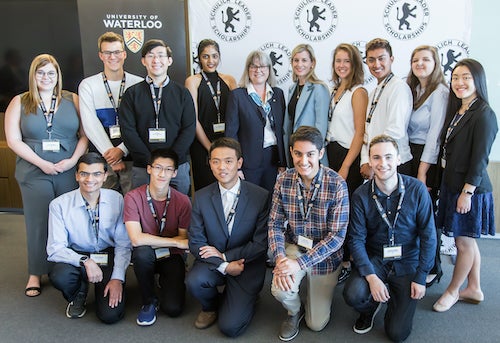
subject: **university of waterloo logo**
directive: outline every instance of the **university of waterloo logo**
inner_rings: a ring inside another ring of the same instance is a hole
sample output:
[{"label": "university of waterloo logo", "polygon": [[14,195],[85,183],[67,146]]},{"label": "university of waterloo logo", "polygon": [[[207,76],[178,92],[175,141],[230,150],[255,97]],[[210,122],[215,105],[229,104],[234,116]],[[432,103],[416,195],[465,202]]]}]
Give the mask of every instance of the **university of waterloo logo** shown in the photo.
[{"label": "university of waterloo logo", "polygon": [[384,10],[383,16],[384,26],[390,36],[402,40],[411,40],[421,35],[428,25],[430,14],[429,8],[425,0],[389,0]]},{"label": "university of waterloo logo", "polygon": [[441,65],[444,74],[447,81],[451,81],[451,74],[453,69],[458,61],[465,58],[469,58],[470,50],[468,44],[460,40],[454,39],[448,39],[439,42],[436,46],[439,55],[441,60]]},{"label": "university of waterloo logo", "polygon": [[251,22],[252,16],[249,7],[241,0],[218,0],[209,13],[210,25],[214,33],[222,40],[226,42],[234,42],[242,39],[247,35],[251,28]]},{"label": "university of waterloo logo", "polygon": [[337,10],[332,1],[330,0],[301,0],[294,13],[294,26],[301,37],[312,42],[325,40],[332,35],[336,28],[337,24]]},{"label": "university of waterloo logo", "polygon": [[270,57],[272,65],[271,72],[273,72],[275,76],[278,85],[282,85],[286,83],[291,80],[291,76],[292,72],[290,63],[291,55],[291,51],[288,47],[281,43],[277,42],[267,42],[260,46],[259,50],[265,53]]},{"label": "university of waterloo logo", "polygon": [[134,29],[123,29],[123,35],[125,43],[127,47],[131,52],[136,53],[141,49],[144,42],[144,30]]}]

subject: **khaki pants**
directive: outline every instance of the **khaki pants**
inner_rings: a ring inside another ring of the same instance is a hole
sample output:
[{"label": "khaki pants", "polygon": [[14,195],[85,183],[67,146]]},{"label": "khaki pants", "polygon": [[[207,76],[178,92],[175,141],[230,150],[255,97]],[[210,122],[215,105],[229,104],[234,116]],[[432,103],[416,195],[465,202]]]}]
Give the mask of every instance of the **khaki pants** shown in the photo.
[{"label": "khaki pants", "polygon": [[[296,315],[300,310],[301,302],[299,292],[299,287],[303,278],[306,277],[306,283],[307,291],[305,307],[305,317],[307,326],[314,331],[320,331],[327,325],[330,319],[331,305],[335,287],[338,281],[338,277],[341,268],[340,267],[332,273],[324,275],[312,275],[310,269],[298,271],[294,276],[294,283],[290,291],[283,291],[276,287],[273,279],[271,289],[271,293],[283,306],[287,310],[289,315]],[[296,259],[302,255],[297,245],[291,244],[286,244],[286,254],[289,259]]]}]

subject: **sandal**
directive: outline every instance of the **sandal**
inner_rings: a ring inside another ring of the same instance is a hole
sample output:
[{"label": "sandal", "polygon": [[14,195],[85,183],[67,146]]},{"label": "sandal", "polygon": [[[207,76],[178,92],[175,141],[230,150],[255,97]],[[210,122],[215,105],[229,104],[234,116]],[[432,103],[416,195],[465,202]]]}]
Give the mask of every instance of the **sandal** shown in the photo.
[{"label": "sandal", "polygon": [[25,295],[28,297],[36,297],[40,295],[41,295],[41,287],[27,287],[25,290]]}]

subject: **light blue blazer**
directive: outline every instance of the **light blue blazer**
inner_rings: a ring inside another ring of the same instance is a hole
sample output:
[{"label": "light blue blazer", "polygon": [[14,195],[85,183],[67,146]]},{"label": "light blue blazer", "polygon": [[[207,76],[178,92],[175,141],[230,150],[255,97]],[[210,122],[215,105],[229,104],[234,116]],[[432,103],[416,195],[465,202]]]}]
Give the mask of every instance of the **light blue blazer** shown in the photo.
[{"label": "light blue blazer", "polygon": [[[289,89],[287,107],[285,114],[284,127],[284,140],[286,148],[288,165],[292,167],[292,162],[290,158],[289,149],[289,141],[291,134],[297,130],[301,126],[312,126],[317,128],[325,140],[328,123],[328,116],[330,97],[329,90],[325,84],[314,83],[306,82],[299,97],[296,108],[294,121],[292,124],[288,111],[288,105],[295,91],[297,84],[293,84]],[[328,167],[326,157],[320,161]]]}]

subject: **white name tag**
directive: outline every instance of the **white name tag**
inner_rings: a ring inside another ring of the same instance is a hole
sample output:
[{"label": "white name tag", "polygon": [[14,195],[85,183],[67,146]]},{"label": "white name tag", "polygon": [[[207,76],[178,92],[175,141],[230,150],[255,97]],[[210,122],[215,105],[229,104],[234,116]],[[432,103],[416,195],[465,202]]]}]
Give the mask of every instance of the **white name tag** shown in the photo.
[{"label": "white name tag", "polygon": [[153,143],[156,142],[166,142],[166,129],[164,128],[149,128],[149,142]]},{"label": "white name tag", "polygon": [[106,266],[108,263],[108,254],[106,253],[91,253],[90,255],[90,259],[92,259],[95,263],[99,265]]},{"label": "white name tag", "polygon": [[313,246],[313,240],[303,236],[299,235],[298,237],[298,241],[297,243],[298,245],[307,249],[311,249]]},{"label": "white name tag", "polygon": [[120,126],[118,125],[113,125],[109,127],[110,138],[113,139],[120,138],[121,136]]},{"label": "white name tag", "polygon": [[446,159],[442,158],[441,159],[441,167],[444,168],[446,167]]},{"label": "white name tag", "polygon": [[60,141],[56,139],[46,139],[42,140],[42,150],[45,151],[59,152],[60,150]]},{"label": "white name tag", "polygon": [[213,126],[214,133],[224,133],[225,131],[225,123],[214,123]]},{"label": "white name tag", "polygon": [[402,258],[402,247],[401,245],[389,246],[385,245],[383,249],[383,256],[384,260],[397,260]]},{"label": "white name tag", "polygon": [[170,255],[170,251],[169,248],[158,248],[156,249],[155,250],[156,260],[160,259],[171,256]]}]

